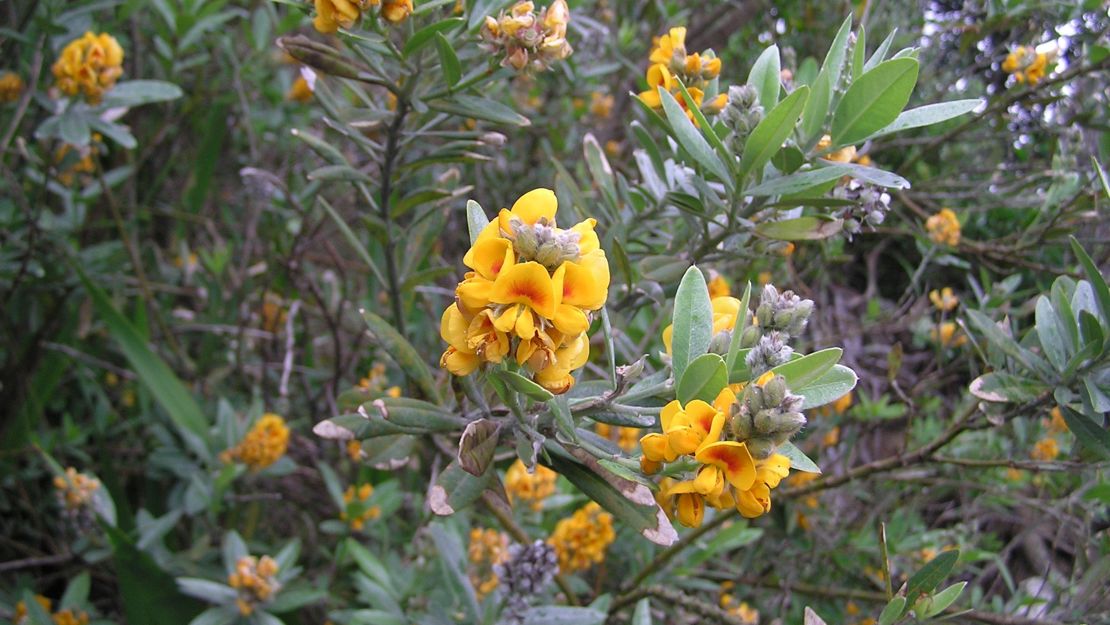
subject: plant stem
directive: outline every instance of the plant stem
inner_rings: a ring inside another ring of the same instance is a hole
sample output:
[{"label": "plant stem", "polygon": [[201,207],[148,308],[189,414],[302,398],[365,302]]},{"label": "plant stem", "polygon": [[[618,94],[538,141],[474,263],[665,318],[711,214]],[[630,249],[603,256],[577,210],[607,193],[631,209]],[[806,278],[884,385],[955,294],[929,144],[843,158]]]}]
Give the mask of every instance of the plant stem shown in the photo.
[{"label": "plant stem", "polygon": [[393,226],[390,210],[390,198],[392,190],[392,178],[394,166],[398,153],[398,140],[404,121],[409,109],[409,104],[406,98],[398,98],[397,111],[388,131],[384,158],[381,171],[381,187],[379,205],[379,213],[385,227],[385,258],[390,300],[395,327],[402,336],[406,337],[406,331],[395,257],[395,243],[393,237]]}]

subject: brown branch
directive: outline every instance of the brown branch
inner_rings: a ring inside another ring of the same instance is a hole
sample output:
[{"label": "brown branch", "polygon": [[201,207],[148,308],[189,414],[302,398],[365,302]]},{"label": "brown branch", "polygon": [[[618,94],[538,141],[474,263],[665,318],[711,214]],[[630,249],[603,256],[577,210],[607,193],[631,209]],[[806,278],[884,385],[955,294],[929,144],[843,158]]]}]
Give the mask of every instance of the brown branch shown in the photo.
[{"label": "brown branch", "polygon": [[681,591],[664,588],[660,586],[649,585],[641,587],[619,598],[610,606],[608,614],[611,621],[618,611],[647,597],[658,598],[671,605],[677,605],[699,616],[711,619],[717,622],[729,625],[745,625],[743,621],[717,606],[700,601]]}]

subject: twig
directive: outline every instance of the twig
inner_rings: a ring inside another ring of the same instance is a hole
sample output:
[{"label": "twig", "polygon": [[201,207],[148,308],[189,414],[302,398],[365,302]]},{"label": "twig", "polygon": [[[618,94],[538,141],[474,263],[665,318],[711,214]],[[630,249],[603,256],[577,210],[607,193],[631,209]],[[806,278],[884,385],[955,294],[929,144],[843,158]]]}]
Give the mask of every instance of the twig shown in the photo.
[{"label": "twig", "polygon": [[56,555],[26,558],[18,560],[14,560],[0,563],[0,572],[13,571],[28,568],[50,566],[64,563],[74,558],[74,554],[56,554]]},{"label": "twig", "polygon": [[285,353],[279,387],[279,396],[282,398],[288,398],[288,382],[293,366],[293,359],[295,343],[294,319],[301,305],[301,300],[295,300],[291,305],[288,312],[286,320],[286,338]]},{"label": "twig", "polygon": [[680,591],[664,588],[660,586],[649,585],[638,588],[614,601],[609,610],[610,618],[620,610],[646,597],[655,597],[661,599],[669,604],[676,605],[696,614],[729,625],[744,625],[745,622],[727,612],[721,608],[698,600]]}]

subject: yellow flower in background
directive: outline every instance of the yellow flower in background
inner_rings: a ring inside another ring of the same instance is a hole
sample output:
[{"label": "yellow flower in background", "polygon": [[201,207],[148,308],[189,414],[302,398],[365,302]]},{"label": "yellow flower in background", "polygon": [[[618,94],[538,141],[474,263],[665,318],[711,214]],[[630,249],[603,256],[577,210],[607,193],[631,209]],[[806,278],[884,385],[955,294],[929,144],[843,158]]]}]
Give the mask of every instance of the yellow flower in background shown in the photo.
[{"label": "yellow flower in background", "polygon": [[90,505],[95,494],[100,489],[100,482],[95,478],[79,472],[73,467],[67,467],[64,476],[55,476],[53,483],[61,501],[67,509],[74,510]]},{"label": "yellow flower in background", "polygon": [[273,464],[285,454],[288,445],[289,435],[289,430],[281,416],[271,413],[266,413],[259,419],[243,438],[238,445],[224,452],[220,456],[225,462],[238,461],[245,464],[253,471],[257,472]]},{"label": "yellow flower in background", "polygon": [[509,537],[505,534],[493,529],[472,528],[469,535],[468,556],[470,564],[468,568],[468,576],[480,601],[497,587],[499,579],[494,569],[495,565],[505,562],[508,557]]},{"label": "yellow flower in background", "polygon": [[842,415],[846,413],[854,403],[854,396],[852,392],[848,392],[831,403],[816,409],[815,414],[825,417],[830,417],[834,415]]},{"label": "yellow flower in background", "polygon": [[353,531],[361,531],[367,521],[379,519],[382,510],[376,505],[369,505],[369,501],[374,491],[372,484],[364,483],[356,488],[354,485],[348,486],[343,496],[345,508],[340,514],[340,520],[347,522]]},{"label": "yellow flower in background", "polygon": [[680,83],[686,87],[696,107],[706,114],[717,114],[728,104],[728,95],[720,92],[704,102],[706,90],[715,87],[712,83],[721,72],[721,60],[707,50],[700,53],[687,54],[685,45],[686,27],[675,27],[656,39],[649,55],[649,64],[645,77],[649,89],[640,93],[639,97],[644,104],[654,109],[662,108],[662,101],[658,91],[659,86],[672,94],[691,121],[698,123],[681,94]]},{"label": "yellow flower in background", "polygon": [[[855,146],[846,146],[824,155],[823,158],[830,161],[845,164],[853,162],[856,158],[857,151]],[[826,134],[822,136],[814,149],[818,154],[828,149],[832,145],[831,136]]]},{"label": "yellow flower in background", "polygon": [[939,212],[929,217],[926,221],[925,227],[931,239],[938,244],[954,247],[959,244],[961,235],[961,226],[955,213],[950,208],[942,208]]},{"label": "yellow flower in background", "polygon": [[608,119],[612,113],[615,99],[612,95],[594,91],[591,95],[591,102],[589,108],[590,114],[601,120]]},{"label": "yellow flower in background", "polygon": [[838,444],[840,440],[840,426],[834,426],[822,437],[822,446],[831,447]]},{"label": "yellow flower in background", "polygon": [[547,542],[554,548],[558,559],[559,570],[567,574],[587,569],[604,561],[607,548],[616,538],[611,515],[603,511],[596,502],[590,502],[575,512],[571,517],[560,520]]},{"label": "yellow flower in background", "polygon": [[1045,424],[1049,431],[1055,433],[1062,433],[1070,431],[1069,427],[1064,419],[1061,408],[1057,406],[1050,411],[1051,420]]},{"label": "yellow flower in background", "polygon": [[500,65],[522,71],[532,70],[541,71],[546,70],[556,61],[567,58],[573,51],[566,38],[570,14],[566,0],[557,0],[537,14],[532,1],[521,1],[514,4],[507,13],[502,11],[497,18],[488,15],[480,32],[486,50],[502,57]]},{"label": "yellow flower in background", "polygon": [[[622,450],[629,452],[635,449],[638,443],[640,436],[640,428],[621,426],[616,428],[616,437],[615,441]],[[614,427],[608,424],[599,422],[595,424],[595,431],[600,437],[614,441]]]},{"label": "yellow flower in background", "polygon": [[95,134],[92,142],[88,145],[80,148],[76,148],[69,144],[63,144],[55,151],[54,160],[58,167],[57,179],[65,186],[70,187],[79,179],[96,171],[96,165],[94,161],[94,151],[97,147],[99,135]]},{"label": "yellow flower in background", "polygon": [[733,581],[725,581],[720,584],[719,589],[719,606],[744,625],[757,625],[759,621],[759,612],[750,606],[747,602],[741,601],[738,602],[731,592],[734,587]]},{"label": "yellow flower in background", "polygon": [[1053,43],[1047,46],[1018,46],[1009,53],[1002,64],[1003,71],[1013,75],[1018,84],[1027,83],[1034,86],[1041,81],[1049,71],[1048,64],[1055,61],[1058,51]]},{"label": "yellow flower in background", "polygon": [[1055,438],[1050,437],[1046,437],[1037,441],[1030,453],[1030,457],[1038,461],[1048,462],[1056,459],[1060,453],[1059,445]]},{"label": "yellow flower in background", "polygon": [[542,507],[543,501],[555,492],[558,473],[548,468],[537,464],[533,473],[528,473],[527,468],[522,461],[518,459],[510,467],[505,476],[505,488],[511,500],[517,500],[528,502],[533,511],[539,511]]},{"label": "yellow flower in background", "polygon": [[712,272],[712,277],[707,284],[711,300],[720,297],[727,297],[731,295],[730,286],[728,282],[722,275]]},{"label": "yellow flower in background", "polygon": [[401,22],[408,18],[414,11],[413,0],[383,0],[383,4],[381,10],[381,14],[384,19],[391,23],[396,24]]},{"label": "yellow flower in background", "polygon": [[241,615],[246,616],[252,614],[256,606],[272,599],[281,586],[276,577],[279,567],[276,561],[269,556],[258,558],[249,555],[240,557],[237,561],[233,570],[228,575],[228,585],[237,591],[237,605]]},{"label": "yellow flower in background", "polygon": [[292,84],[290,89],[286,96],[288,100],[304,103],[312,100],[314,94],[314,90],[311,84],[303,75],[298,75]]},{"label": "yellow flower in background", "polygon": [[943,289],[930,291],[929,298],[934,307],[943,312],[949,312],[955,309],[959,303],[958,297],[954,295],[952,287],[944,287]]},{"label": "yellow flower in background", "polygon": [[[52,608],[52,600],[42,595],[35,595],[34,599],[44,611],[50,615],[52,622],[56,625],[87,625],[90,620],[89,615],[85,612],[67,608],[51,614]],[[12,617],[12,624],[17,625],[23,625],[28,622],[28,609],[25,601],[21,600],[16,603]]]},{"label": "yellow flower in background", "polygon": [[18,74],[8,71],[0,73],[0,103],[9,103],[14,102],[19,99],[23,92],[24,88],[24,83],[22,79]]},{"label": "yellow flower in background", "polygon": [[930,338],[934,343],[938,343],[944,347],[959,347],[963,345],[967,342],[967,337],[963,334],[959,332],[959,328],[955,322],[944,322],[930,329]]},{"label": "yellow flower in background", "polygon": [[441,317],[440,335],[450,345],[441,358],[440,365],[457,376],[469,375],[485,364],[498,364],[512,352],[517,364],[533,375],[534,381],[555,394],[567,392],[574,384],[573,372],[585,365],[589,355],[588,330],[593,312],[599,310],[607,299],[610,275],[607,259],[594,230],[597,221],[589,218],[566,230],[556,225],[557,199],[550,189],[536,189],[520,197],[510,209],[502,209],[497,218],[486,226],[463,257],[464,264],[470,269],[456,288],[456,302],[450,305]]},{"label": "yellow flower in background", "polygon": [[105,32],[95,36],[92,32],[86,32],[83,36],[67,44],[52,67],[52,71],[59,89],[64,93],[71,96],[82,94],[86,101],[92,104],[99,104],[104,93],[112,88],[122,73],[123,49],[115,38]]}]

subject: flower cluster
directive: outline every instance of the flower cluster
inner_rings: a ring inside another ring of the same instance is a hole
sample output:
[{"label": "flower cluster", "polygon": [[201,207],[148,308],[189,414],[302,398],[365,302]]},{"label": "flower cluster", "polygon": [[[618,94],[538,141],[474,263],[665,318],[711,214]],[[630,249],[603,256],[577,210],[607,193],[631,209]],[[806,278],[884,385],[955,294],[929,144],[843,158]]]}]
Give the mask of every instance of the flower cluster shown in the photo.
[{"label": "flower cluster", "polygon": [[531,545],[515,544],[509,547],[507,555],[503,562],[494,566],[494,573],[502,582],[506,603],[501,622],[508,624],[517,625],[524,622],[524,615],[528,608],[530,599],[544,590],[557,573],[557,556],[553,547],[537,539]]},{"label": "flower cluster", "polygon": [[345,491],[343,497],[345,508],[340,514],[340,519],[346,522],[355,531],[361,531],[367,521],[379,519],[382,510],[376,505],[368,505],[369,500],[373,493],[373,486],[367,482],[357,487],[351,485]]},{"label": "flower cluster", "polygon": [[[625,451],[631,451],[636,447],[640,437],[640,428],[620,426],[616,428],[616,441],[619,447]],[[608,424],[602,423],[595,423],[595,432],[601,437],[606,439],[613,440],[614,428]]]},{"label": "flower cluster", "polygon": [[358,389],[376,398],[382,396],[387,396],[393,398],[397,398],[401,396],[402,392],[401,388],[395,385],[387,387],[388,381],[385,364],[378,362],[372,366],[370,371],[367,376],[360,379],[358,383]]},{"label": "flower cluster", "polygon": [[64,186],[68,187],[96,171],[96,164],[94,160],[94,156],[101,146],[101,135],[93,132],[89,144],[81,147],[76,147],[68,143],[60,145],[54,153],[54,162],[57,168],[57,178]]},{"label": "flower cluster", "polygon": [[516,363],[532,373],[535,382],[555,394],[566,393],[574,384],[572,373],[588,360],[590,314],[605,305],[610,278],[608,262],[594,230],[596,219],[586,219],[567,231],[556,226],[557,201],[553,190],[536,189],[519,198],[511,210],[502,209],[498,218],[483,229],[462,261],[471,269],[456,289],[456,301],[447,308],[441,319],[441,337],[450,345],[441,357],[441,366],[458,376],[468,375],[485,363],[498,364],[512,352]]},{"label": "flower cluster", "polygon": [[480,34],[490,52],[503,55],[500,65],[518,70],[529,68],[541,71],[548,69],[555,61],[567,58],[573,51],[566,39],[569,9],[565,0],[554,0],[552,4],[537,14],[533,1],[525,0],[514,4],[506,14],[503,10],[497,18],[487,16]]},{"label": "flower cluster", "polygon": [[1056,53],[1055,48],[1046,52],[1038,51],[1035,47],[1018,46],[1009,53],[1002,64],[1003,71],[1013,75],[1018,84],[1027,83],[1034,86],[1044,78],[1048,70],[1048,64],[1055,59]]},{"label": "flower cluster", "polygon": [[950,321],[945,321],[938,324],[930,329],[930,340],[938,344],[943,347],[951,347],[955,348],[964,345],[967,341],[966,335],[960,333],[958,325],[954,322]]},{"label": "flower cluster", "polygon": [[720,584],[719,589],[719,606],[744,625],[757,625],[759,622],[759,612],[744,601],[737,601],[732,592],[735,584],[731,581],[725,581]]},{"label": "flower cluster", "polygon": [[24,87],[24,83],[22,79],[18,74],[8,71],[0,73],[0,103],[8,103],[15,102],[22,94]]},{"label": "flower cluster", "polygon": [[1057,406],[1050,411],[1051,418],[1041,420],[1046,432],[1035,444],[1030,453],[1031,458],[1038,461],[1047,462],[1054,460],[1060,455],[1061,451],[1058,436],[1069,431],[1069,427],[1064,419],[1061,408]]},{"label": "flower cluster", "polygon": [[603,120],[608,119],[611,115],[615,100],[611,94],[596,91],[591,93],[591,101],[589,107],[590,114],[599,120]]},{"label": "flower cluster", "polygon": [[538,511],[542,506],[543,501],[555,492],[556,482],[558,475],[555,471],[537,464],[533,472],[529,473],[523,462],[518,459],[508,470],[505,477],[505,484],[506,490],[512,500],[528,501],[533,511]]},{"label": "flower cluster", "polygon": [[944,287],[943,289],[930,291],[929,296],[929,300],[938,311],[945,312],[950,312],[956,308],[959,303],[959,299],[954,293],[952,287]]},{"label": "flower cluster", "polygon": [[833,192],[833,198],[851,201],[853,203],[834,214],[844,220],[843,229],[850,237],[859,233],[864,225],[874,229],[885,221],[886,215],[890,210],[891,195],[881,187],[854,179],[850,179],[847,183],[836,187]]},{"label": "flower cluster", "polygon": [[68,510],[75,510],[84,508],[90,505],[95,494],[101,486],[97,479],[79,472],[73,467],[68,467],[64,476],[55,476],[53,483],[61,503]]},{"label": "flower cluster", "polygon": [[[56,625],[87,625],[90,620],[89,615],[85,612],[69,608],[60,610],[52,613],[52,600],[42,595],[35,595],[34,599],[51,618],[52,622]],[[28,622],[28,607],[22,599],[15,606],[12,622],[16,625],[22,625]]]},{"label": "flower cluster", "polygon": [[[674,95],[681,106],[686,109],[685,99],[681,97],[679,83],[685,85],[694,103],[706,114],[716,114],[724,109],[729,99],[728,95],[718,94],[707,102],[703,102],[707,88],[720,75],[722,61],[710,51],[699,53],[687,54],[685,45],[686,27],[670,28],[669,33],[655,39],[650,55],[646,79],[649,89],[639,94],[640,100],[652,108],[658,109],[663,106],[657,87],[661,87]],[[693,113],[687,109],[686,114],[693,121]]]},{"label": "flower cluster", "polygon": [[471,565],[468,572],[468,576],[480,600],[493,591],[499,583],[499,577],[495,570],[495,566],[505,561],[508,556],[509,542],[508,536],[503,533],[493,529],[472,528],[470,532],[468,550],[468,558]]},{"label": "flower cluster", "polygon": [[333,33],[342,28],[351,28],[361,17],[363,12],[367,11],[371,8],[381,5],[380,16],[390,23],[398,23],[403,21],[411,15],[414,9],[412,0],[364,0],[314,0],[316,15],[313,22],[314,28],[319,32],[327,34]]},{"label": "flower cluster", "polygon": [[961,226],[957,216],[950,208],[942,208],[939,212],[929,217],[926,221],[925,227],[932,241],[938,244],[954,247],[958,245],[961,237]]},{"label": "flower cluster", "polygon": [[86,32],[83,36],[67,44],[52,68],[58,88],[64,93],[71,96],[81,93],[88,103],[97,104],[101,101],[103,94],[113,87],[122,73],[123,49],[115,38],[105,32],[95,36],[92,32]]},{"label": "flower cluster", "polygon": [[559,570],[569,573],[586,569],[604,560],[607,547],[615,540],[612,516],[602,510],[596,502],[591,502],[578,510],[570,517],[559,521],[547,542],[553,547],[557,557]]},{"label": "flower cluster", "polygon": [[256,605],[270,600],[279,589],[281,585],[276,579],[279,567],[276,561],[267,555],[257,558],[253,556],[243,556],[238,559],[234,570],[228,576],[228,585],[237,590],[238,594],[236,604],[242,616],[247,616],[253,613]]},{"label": "flower cluster", "polygon": [[288,445],[289,435],[289,429],[281,416],[271,413],[266,413],[252,427],[236,447],[224,451],[221,455],[221,459],[225,462],[238,461],[244,463],[253,471],[259,471],[273,464],[285,454]]}]

